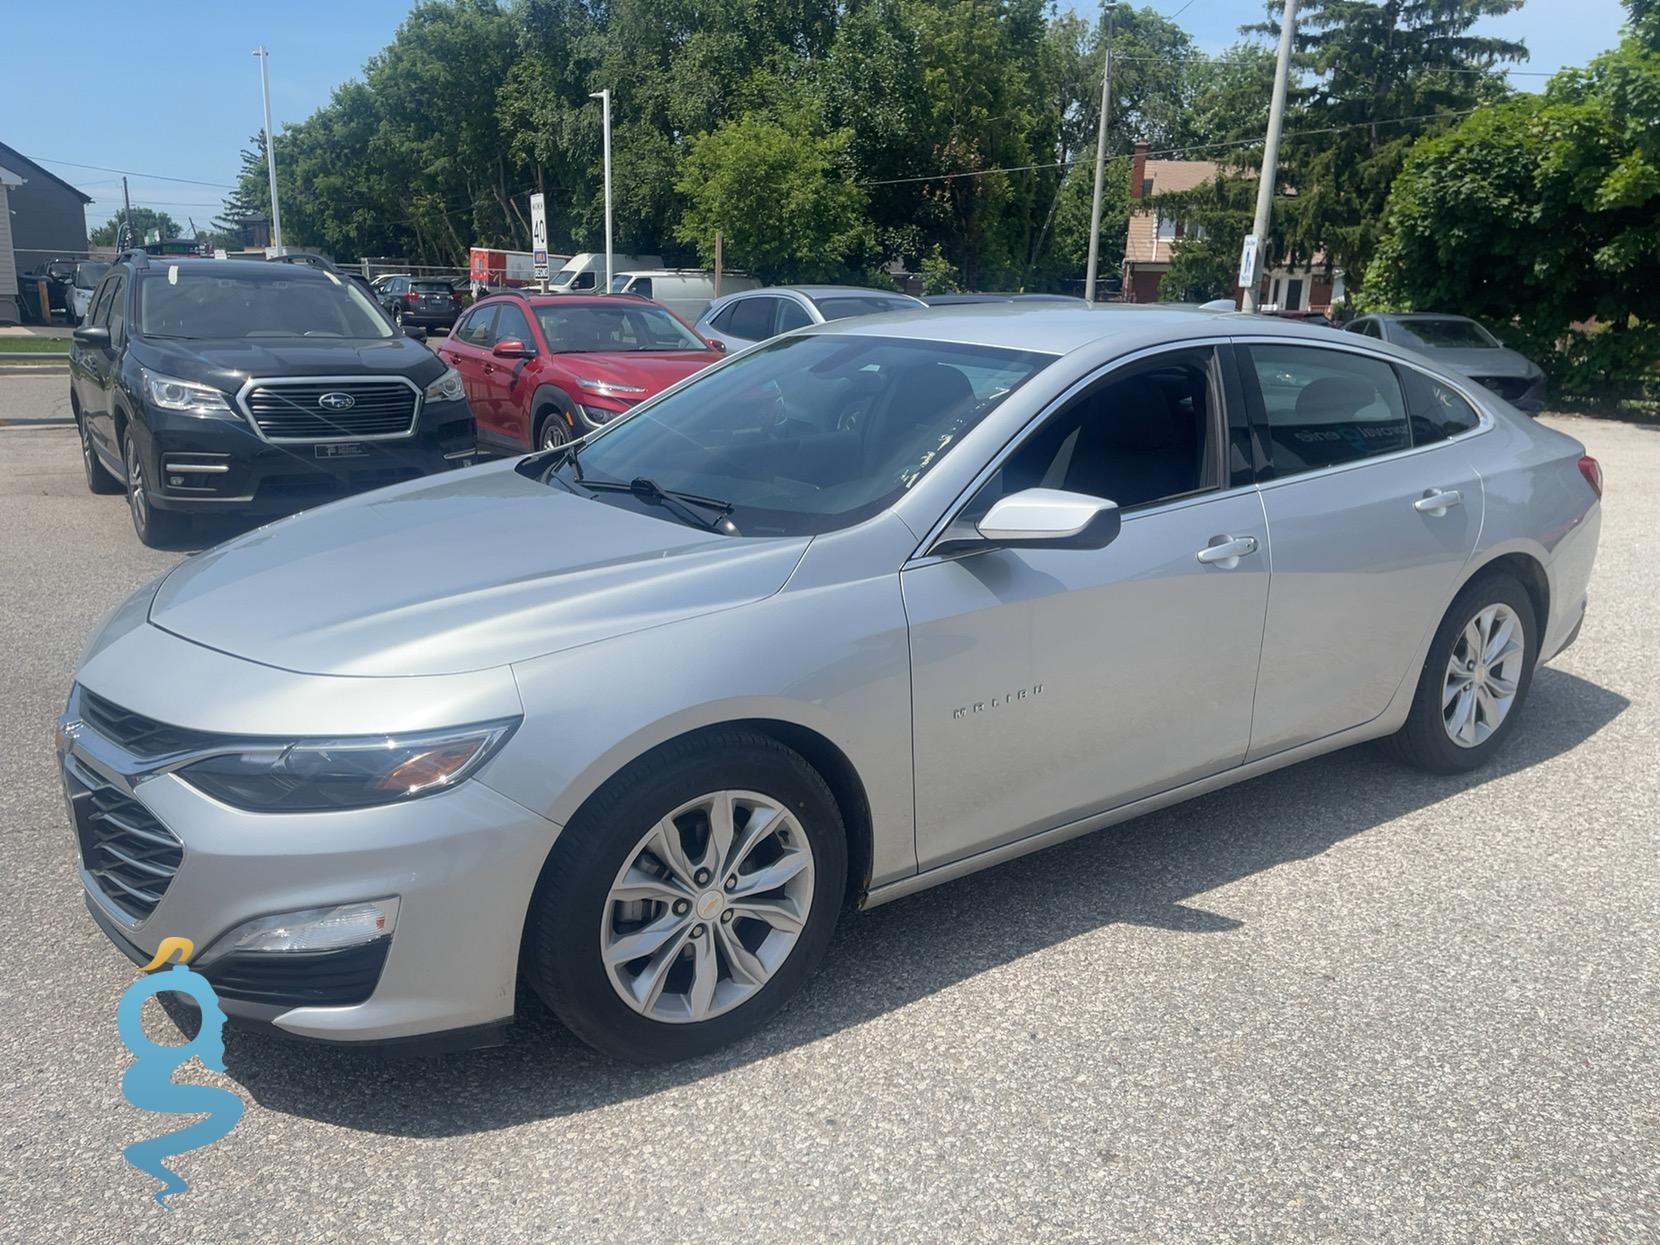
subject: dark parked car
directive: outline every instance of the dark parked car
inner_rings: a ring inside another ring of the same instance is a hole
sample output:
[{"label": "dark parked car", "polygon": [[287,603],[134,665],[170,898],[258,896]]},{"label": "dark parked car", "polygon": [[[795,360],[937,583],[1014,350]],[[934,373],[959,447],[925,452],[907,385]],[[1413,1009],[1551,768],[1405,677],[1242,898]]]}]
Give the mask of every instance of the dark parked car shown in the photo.
[{"label": "dark parked car", "polygon": [[1547,405],[1544,370],[1521,354],[1505,347],[1487,328],[1469,317],[1448,314],[1412,313],[1367,315],[1347,325],[1346,330],[1417,351],[1442,366],[1464,374],[1526,413],[1537,414]]},{"label": "dark parked car", "polygon": [[423,346],[395,330],[360,287],[322,268],[251,261],[154,259],[134,250],[121,256],[97,287],[87,321],[75,331],[71,357],[71,404],[80,433],[88,485],[95,493],[127,492],[135,529],[147,545],[177,540],[191,513],[290,511],[322,499],[463,464],[475,454],[474,425],[459,376]]},{"label": "dark parked car", "polygon": [[380,286],[379,297],[382,306],[399,327],[450,330],[463,308],[460,295],[449,282],[439,279],[423,279],[399,275],[391,278]]}]

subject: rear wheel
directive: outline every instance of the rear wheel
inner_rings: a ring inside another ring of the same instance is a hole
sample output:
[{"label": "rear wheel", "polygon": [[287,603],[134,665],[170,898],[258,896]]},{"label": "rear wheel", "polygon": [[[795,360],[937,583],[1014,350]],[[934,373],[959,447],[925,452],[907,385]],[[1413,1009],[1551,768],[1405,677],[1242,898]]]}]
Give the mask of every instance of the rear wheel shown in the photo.
[{"label": "rear wheel", "polygon": [[1538,626],[1531,599],[1522,585],[1509,574],[1495,573],[1479,577],[1458,594],[1432,641],[1406,723],[1389,742],[1399,758],[1419,768],[1445,774],[1469,771],[1489,762],[1512,730],[1530,689],[1538,648]]},{"label": "rear wheel", "polygon": [[836,803],[823,779],[800,755],[764,735],[724,729],[671,745],[621,773],[597,793],[562,832],[539,880],[526,931],[526,977],[570,1030],[601,1052],[637,1063],[663,1062],[703,1054],[754,1032],[791,998],[823,956],[841,905],[847,865],[845,833]]},{"label": "rear wheel", "polygon": [[124,459],[128,478],[126,488],[130,512],[136,533],[143,544],[152,547],[166,547],[181,539],[189,528],[188,516],[154,508],[151,504],[148,484],[135,440],[129,435],[124,442]]},{"label": "rear wheel", "polygon": [[100,495],[114,495],[123,491],[123,486],[103,464],[97,455],[92,439],[89,425],[77,402],[72,403],[81,444],[81,451],[88,488],[92,493]]}]

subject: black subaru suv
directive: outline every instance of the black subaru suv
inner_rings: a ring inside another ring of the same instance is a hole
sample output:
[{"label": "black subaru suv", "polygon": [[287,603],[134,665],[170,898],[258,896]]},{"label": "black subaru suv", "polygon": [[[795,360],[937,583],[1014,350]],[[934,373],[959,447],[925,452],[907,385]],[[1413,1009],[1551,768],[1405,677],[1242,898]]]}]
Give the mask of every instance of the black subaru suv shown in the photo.
[{"label": "black subaru suv", "polygon": [[181,539],[191,514],[229,511],[287,512],[338,495],[466,464],[475,452],[475,426],[458,374],[388,320],[369,295],[331,269],[269,262],[154,257],[127,251],[100,282],[71,351],[71,403],[80,434],[88,485],[96,493],[126,492],[137,534],[146,545],[166,545]]}]

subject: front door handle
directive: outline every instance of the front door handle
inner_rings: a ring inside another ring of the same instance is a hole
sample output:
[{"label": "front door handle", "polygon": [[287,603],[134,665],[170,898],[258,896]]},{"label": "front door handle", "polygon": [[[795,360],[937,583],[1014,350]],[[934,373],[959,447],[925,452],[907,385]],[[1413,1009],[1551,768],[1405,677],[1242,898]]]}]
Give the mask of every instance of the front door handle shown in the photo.
[{"label": "front door handle", "polygon": [[1237,566],[1241,557],[1256,553],[1257,547],[1256,538],[1249,536],[1237,537],[1219,536],[1196,554],[1196,560],[1202,564],[1218,566],[1223,569],[1232,569]]},{"label": "front door handle", "polygon": [[1437,517],[1444,516],[1448,509],[1462,504],[1461,493],[1457,490],[1445,490],[1431,489],[1413,503],[1414,509],[1421,513]]}]

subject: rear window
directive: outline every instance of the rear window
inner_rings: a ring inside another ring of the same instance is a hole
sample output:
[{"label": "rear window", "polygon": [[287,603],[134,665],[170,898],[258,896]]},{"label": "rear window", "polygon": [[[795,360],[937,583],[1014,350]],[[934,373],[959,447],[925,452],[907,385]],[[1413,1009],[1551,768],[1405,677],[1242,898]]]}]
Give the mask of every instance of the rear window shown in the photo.
[{"label": "rear window", "polygon": [[868,296],[836,296],[814,299],[815,303],[826,320],[854,317],[892,311],[915,310],[918,304],[906,298],[872,295]]},{"label": "rear window", "polygon": [[182,339],[312,338],[375,339],[393,337],[396,332],[363,291],[329,274],[307,272],[287,266],[272,274],[228,273],[211,261],[163,265],[139,276],[137,330],[145,336]]},{"label": "rear window", "polygon": [[448,283],[440,281],[414,281],[411,287],[415,292],[451,295],[455,291]]}]

